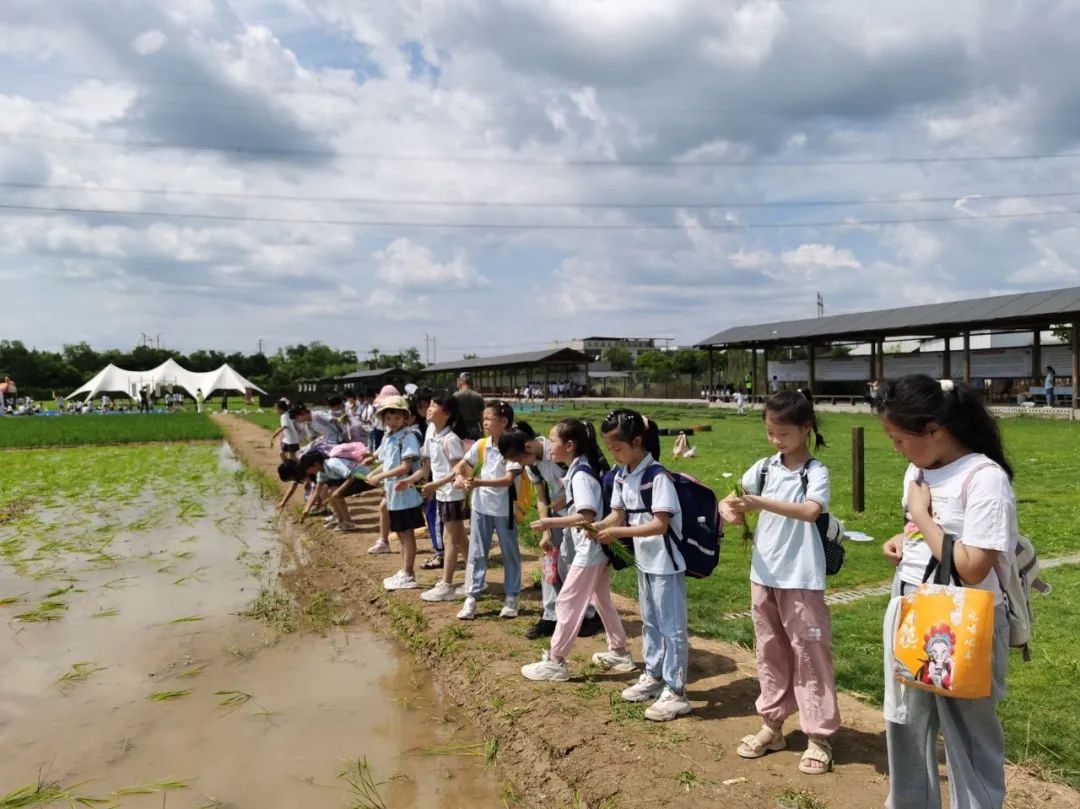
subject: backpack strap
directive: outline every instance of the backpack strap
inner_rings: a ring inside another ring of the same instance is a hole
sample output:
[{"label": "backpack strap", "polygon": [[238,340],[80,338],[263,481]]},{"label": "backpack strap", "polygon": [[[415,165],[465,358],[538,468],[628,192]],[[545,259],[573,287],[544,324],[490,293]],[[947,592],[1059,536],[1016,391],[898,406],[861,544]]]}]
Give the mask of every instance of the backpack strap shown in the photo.
[{"label": "backpack strap", "polygon": [[[967,505],[970,487],[974,477],[979,471],[989,468],[996,468],[1001,469],[1000,465],[992,461],[988,460],[974,466],[966,475],[961,487],[960,498],[960,505],[962,512],[966,512]],[[1004,564],[995,564],[993,567],[998,579],[1000,589],[1003,595],[1006,593],[1006,586]]]},{"label": "backpack strap", "polygon": [[[643,472],[640,493],[645,509],[627,510],[627,513],[646,513],[653,514],[652,486],[656,478],[662,474],[669,475],[663,464],[655,461]],[[674,532],[669,519],[669,525],[664,534],[665,547],[677,572],[677,564],[675,564],[673,543],[678,539]]]},{"label": "backpack strap", "polygon": [[573,496],[573,480],[574,476],[581,472],[587,473],[599,483],[602,483],[602,477],[587,463],[575,465],[570,472],[566,483],[565,492],[566,501],[565,508],[568,512],[574,503]]}]

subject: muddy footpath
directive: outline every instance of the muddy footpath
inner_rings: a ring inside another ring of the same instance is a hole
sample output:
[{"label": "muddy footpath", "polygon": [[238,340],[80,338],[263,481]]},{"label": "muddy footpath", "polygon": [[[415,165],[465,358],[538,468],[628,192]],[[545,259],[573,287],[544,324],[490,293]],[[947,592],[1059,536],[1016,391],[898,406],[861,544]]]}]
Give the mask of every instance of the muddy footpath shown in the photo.
[{"label": "muddy footpath", "polygon": [[[844,726],[835,739],[835,771],[825,776],[802,775],[796,768],[806,742],[793,719],[786,726],[789,749],[750,762],[734,753],[740,739],[761,727],[753,711],[758,689],[753,653],[735,646],[692,636],[688,693],[694,713],[671,723],[655,724],[642,719],[642,706],[625,705],[617,695],[638,674],[582,676],[588,657],[604,648],[603,636],[579,639],[571,668],[577,675],[568,683],[533,683],[520,677],[520,666],[537,659],[547,641],[529,642],[523,634],[540,614],[539,589],[523,590],[521,616],[513,621],[500,620],[501,570],[495,549],[488,577],[492,592],[482,598],[477,621],[457,621],[458,604],[424,604],[418,590],[384,593],[380,582],[399,567],[399,555],[369,556],[365,552],[377,536],[376,492],[349,501],[361,531],[346,534],[331,532],[312,520],[295,529],[304,560],[281,579],[302,605],[320,593],[331,592],[365,627],[404,644],[431,672],[441,689],[476,727],[475,735],[495,744],[497,769],[509,783],[497,805],[610,809],[715,805],[775,809],[781,796],[798,808],[861,809],[883,806],[887,791],[884,727],[881,712],[845,694],[840,696]],[[277,454],[269,444],[269,432],[236,416],[219,419],[236,454],[249,467],[276,481]],[[1066,786],[1042,781],[1022,768],[1009,767],[1008,807],[1080,807],[1080,795]],[[640,625],[635,602],[615,596],[636,658],[640,661]],[[539,562],[531,550],[523,547],[524,581],[529,583]],[[434,572],[417,570],[422,587],[436,579]]]}]

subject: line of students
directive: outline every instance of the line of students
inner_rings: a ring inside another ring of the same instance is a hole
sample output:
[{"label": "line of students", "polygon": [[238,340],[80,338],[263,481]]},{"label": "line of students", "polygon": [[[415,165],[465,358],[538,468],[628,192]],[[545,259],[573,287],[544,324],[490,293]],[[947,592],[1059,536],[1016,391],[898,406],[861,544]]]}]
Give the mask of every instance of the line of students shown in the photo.
[{"label": "line of students", "polygon": [[[525,678],[560,682],[570,679],[569,657],[579,631],[594,610],[607,636],[608,651],[592,656],[595,666],[620,673],[636,671],[624,627],[611,599],[609,562],[600,545],[633,537],[642,632],[643,673],[621,696],[628,701],[653,701],[644,716],[663,722],[689,713],[686,567],[676,547],[663,542],[668,528],[680,533],[681,510],[670,478],[661,474],[653,479],[650,512],[643,507],[642,476],[661,455],[657,425],[633,410],[613,410],[600,425],[600,440],[619,468],[607,505],[599,481],[607,466],[592,424],[572,418],[559,421],[544,439],[519,422],[507,402],[488,402],[483,415],[484,438],[467,448],[459,436],[455,398],[442,396],[430,403],[425,441],[402,434],[416,413],[403,398],[382,403],[379,412],[391,440],[379,454],[383,470],[366,475],[367,484],[382,484],[391,515],[380,542],[394,529],[402,540],[402,570],[384,582],[389,590],[415,587],[413,529],[422,524],[416,483],[427,480],[422,494],[434,497],[447,540],[442,577],[420,597],[426,602],[449,602],[464,597],[459,619],[476,619],[493,536],[499,537],[504,573],[503,619],[518,616],[521,562],[514,513],[515,485],[525,473],[537,488],[539,517],[534,523],[545,557],[544,613],[531,635],[552,637],[540,661],[521,668]],[[808,743],[797,767],[806,774],[827,773],[833,766],[832,739],[841,726],[831,652],[831,618],[825,602],[824,554],[814,523],[830,502],[829,471],[810,451],[824,446],[811,400],[798,391],[781,391],[764,402],[765,436],[775,452],[745,470],[740,491],[721,500],[722,517],[734,524],[759,511],[751,562],[751,604],[761,693],[755,705],[762,728],[741,740],[736,753],[754,759],[787,747],[782,725],[796,711]],[[885,555],[898,566],[895,587],[898,594],[921,582],[924,565],[939,552],[945,529],[959,537],[955,562],[962,582],[1001,593],[993,568],[1014,548],[1018,532],[1010,469],[995,422],[973,391],[916,375],[887,384],[880,409],[883,428],[910,464],[904,483],[904,505],[924,540],[899,534],[884,545]],[[994,660],[995,688],[986,700],[954,700],[909,690],[906,721],[889,721],[890,809],[941,806],[934,744],[939,727],[944,733],[952,806],[962,809],[1000,809],[1004,800],[1004,741],[995,708],[1004,691],[1007,649],[1003,607],[999,610]],[[465,550],[464,520],[470,524],[463,586],[453,587],[458,554]],[[965,493],[961,483],[977,467]]]}]

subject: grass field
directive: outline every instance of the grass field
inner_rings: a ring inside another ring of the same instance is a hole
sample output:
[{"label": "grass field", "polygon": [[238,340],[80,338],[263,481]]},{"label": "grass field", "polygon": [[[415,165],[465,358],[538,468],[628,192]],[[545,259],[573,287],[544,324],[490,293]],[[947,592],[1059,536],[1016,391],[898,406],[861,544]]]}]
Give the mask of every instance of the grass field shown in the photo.
[{"label": "grass field", "polygon": [[208,416],[192,413],[175,413],[171,414],[147,414],[80,415],[21,417],[0,417],[0,448],[27,448],[53,446],[73,446],[219,439],[222,435],[221,429]]},{"label": "grass field", "polygon": [[[1045,577],[1055,586],[1052,597],[1036,602],[1037,622],[1032,663],[1025,664],[1014,653],[1010,673],[1010,696],[1001,706],[1010,760],[1031,761],[1080,789],[1080,752],[1069,743],[1080,734],[1080,694],[1072,685],[1080,674],[1080,656],[1075,649],[1074,628],[1080,620],[1080,567],[1049,570]],[[823,414],[822,429],[829,446],[817,455],[831,469],[832,510],[850,530],[859,530],[877,539],[872,543],[848,543],[845,569],[827,582],[832,590],[889,582],[894,570],[879,551],[882,542],[902,529],[899,504],[906,461],[892,449],[877,420],[868,414]],[[1044,559],[1080,550],[1080,539],[1073,530],[1080,520],[1080,490],[1074,446],[1080,435],[1080,425],[1034,419],[1014,419],[1001,422],[1007,450],[1016,471],[1015,483],[1021,527],[1034,541]],[[741,418],[727,411],[658,405],[639,408],[662,427],[711,426],[711,431],[697,433],[690,439],[698,455],[689,461],[670,457],[671,438],[663,438],[663,462],[673,470],[687,471],[725,496],[734,481],[756,460],[771,453],[758,412]],[[690,627],[694,633],[753,647],[753,633],[749,619],[727,619],[723,616],[749,608],[749,554],[736,527],[725,540],[720,566],[709,579],[689,582]],[[836,670],[840,687],[872,703],[880,703],[883,677],[881,625],[886,599],[874,598],[833,609]],[[865,428],[866,510],[858,515],[851,507],[851,428]],[[611,407],[567,407],[561,411],[527,414],[526,419],[540,432],[565,415],[600,421]],[[633,571],[622,571],[615,575],[615,590],[636,597]],[[275,413],[248,414],[251,421],[276,430]],[[522,541],[536,544],[527,528]]]}]

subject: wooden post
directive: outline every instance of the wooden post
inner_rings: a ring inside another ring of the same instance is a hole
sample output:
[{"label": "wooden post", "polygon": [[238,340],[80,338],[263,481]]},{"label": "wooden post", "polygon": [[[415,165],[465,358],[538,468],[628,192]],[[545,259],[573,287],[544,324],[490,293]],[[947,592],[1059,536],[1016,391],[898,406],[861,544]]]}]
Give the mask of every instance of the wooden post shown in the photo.
[{"label": "wooden post", "polygon": [[812,400],[815,390],[816,367],[815,346],[812,342],[808,346],[808,392]]},{"label": "wooden post", "polygon": [[868,370],[869,378],[867,382],[877,379],[880,383],[881,381],[877,374],[877,341],[871,341],[870,346],[869,371]]},{"label": "wooden post", "polygon": [[964,383],[970,387],[972,380],[972,361],[970,339],[970,331],[965,330],[963,334],[964,377]]},{"label": "wooden post", "polygon": [[755,347],[751,349],[751,376],[752,374],[750,397],[752,405],[753,402],[753,397],[757,395],[758,385],[757,349]]},{"label": "wooden post", "polygon": [[714,386],[714,351],[711,345],[708,349],[708,390],[706,400],[711,397]]},{"label": "wooden post", "polygon": [[1073,322],[1071,332],[1072,385],[1072,406],[1074,410],[1080,409],[1080,374],[1080,320]]},{"label": "wooden post", "polygon": [[1031,372],[1032,380],[1031,384],[1036,386],[1041,385],[1042,377],[1041,344],[1041,329],[1036,328],[1033,333],[1032,358],[1032,367]]},{"label": "wooden post", "polygon": [[852,508],[857,513],[862,513],[865,509],[864,443],[864,427],[852,427]]},{"label": "wooden post", "polygon": [[946,335],[944,339],[942,363],[942,379],[952,379],[950,343],[951,345],[951,336]]},{"label": "wooden post", "polygon": [[877,378],[883,384],[885,377],[885,342],[883,338],[878,344],[877,361],[878,361]]}]

